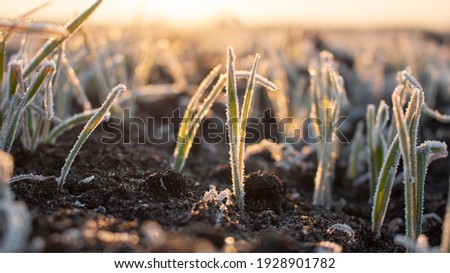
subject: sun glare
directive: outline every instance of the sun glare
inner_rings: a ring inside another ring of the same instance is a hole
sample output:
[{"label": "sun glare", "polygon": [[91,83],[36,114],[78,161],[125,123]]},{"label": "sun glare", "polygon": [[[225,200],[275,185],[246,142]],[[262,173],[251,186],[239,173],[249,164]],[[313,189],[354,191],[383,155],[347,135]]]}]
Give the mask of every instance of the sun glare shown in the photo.
[{"label": "sun glare", "polygon": [[[227,0],[206,1],[202,0],[167,0],[133,0],[123,1],[105,0],[102,6],[94,16],[92,20],[97,22],[120,23],[134,22],[137,18],[144,21],[162,21],[185,26],[203,24],[224,18],[234,18],[249,24],[298,24],[308,27],[328,27],[326,26],[351,28],[372,27],[387,27],[391,26],[445,29],[450,25],[450,19],[448,12],[450,8],[450,1],[444,0],[425,1],[407,0],[389,1],[359,0],[344,0],[340,1],[328,0],[317,1],[273,0],[262,1],[250,0],[245,1]],[[47,7],[36,14],[35,18],[50,20],[62,20],[80,11],[93,0],[83,0],[73,1],[55,0]],[[48,1],[42,0],[22,0],[20,5],[5,0],[1,0],[0,17],[14,18]]]}]

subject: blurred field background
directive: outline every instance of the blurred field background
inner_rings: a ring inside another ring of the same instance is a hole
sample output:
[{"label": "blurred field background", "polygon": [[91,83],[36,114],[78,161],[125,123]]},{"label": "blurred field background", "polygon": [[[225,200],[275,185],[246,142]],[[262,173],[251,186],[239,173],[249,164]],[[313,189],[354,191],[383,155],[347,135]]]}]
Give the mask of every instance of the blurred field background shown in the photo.
[{"label": "blurred field background", "polygon": [[[427,89],[427,101],[431,107],[442,92],[449,93],[450,71],[450,1],[443,0],[423,1],[414,0],[382,1],[367,0],[279,1],[245,1],[225,0],[209,1],[155,0],[151,1],[137,0],[123,1],[105,0],[88,21],[84,28],[66,43],[65,52],[81,83],[92,100],[96,96],[92,90],[108,90],[117,83],[125,83],[133,93],[131,102],[149,95],[151,101],[159,94],[170,95],[176,93],[190,92],[216,64],[224,62],[224,49],[229,45],[233,46],[238,55],[239,67],[251,67],[252,54],[259,52],[263,58],[261,73],[276,81],[282,91],[272,100],[278,116],[297,116],[301,119],[309,110],[306,93],[308,81],[307,67],[316,65],[320,50],[327,50],[334,54],[340,65],[339,69],[345,80],[350,102],[359,110],[354,119],[361,119],[367,104],[384,98],[388,100],[395,85],[396,73],[408,66]],[[23,0],[15,2],[1,0],[0,17],[12,20],[46,3],[47,5],[28,16],[26,21],[65,23],[91,4],[91,0],[67,1],[60,0],[48,1]],[[47,39],[48,35],[30,35],[26,41],[28,46],[24,57],[31,56]],[[19,51],[25,36],[18,32],[8,40],[7,53],[12,54]]]},{"label": "blurred field background", "polygon": [[[233,46],[238,55],[238,67],[251,68],[252,56],[256,51],[262,55],[261,73],[276,81],[281,91],[271,99],[277,117],[294,117],[300,120],[306,117],[309,111],[308,78],[308,67],[317,65],[320,51],[327,50],[334,54],[339,64],[339,70],[345,80],[345,85],[352,106],[350,116],[355,120],[363,119],[367,103],[376,103],[381,99],[390,100],[390,95],[396,84],[396,73],[408,66],[425,87],[428,104],[446,113],[450,89],[450,1],[440,0],[427,1],[407,0],[392,1],[352,0],[335,1],[331,0],[315,1],[272,0],[266,1],[230,1],[135,0],[125,1],[105,0],[88,21],[84,28],[65,44],[65,54],[93,104],[105,94],[95,95],[97,89],[108,90],[117,83],[124,83],[132,91],[121,101],[133,110],[137,100],[152,100],[178,94],[191,94],[211,68],[224,60],[224,51],[227,46]],[[56,0],[51,2],[44,1],[22,0],[17,3],[1,1],[0,17],[12,20],[41,5],[49,4],[27,17],[27,21],[64,23],[78,14],[91,4],[91,0],[69,1]],[[29,35],[25,56],[31,56],[47,39],[48,35]],[[18,32],[8,40],[7,53],[12,54],[19,51],[25,36]],[[63,89],[71,90],[74,84],[65,84]],[[441,105],[434,105],[443,93]],[[74,113],[69,112],[59,114],[68,117]]]}]

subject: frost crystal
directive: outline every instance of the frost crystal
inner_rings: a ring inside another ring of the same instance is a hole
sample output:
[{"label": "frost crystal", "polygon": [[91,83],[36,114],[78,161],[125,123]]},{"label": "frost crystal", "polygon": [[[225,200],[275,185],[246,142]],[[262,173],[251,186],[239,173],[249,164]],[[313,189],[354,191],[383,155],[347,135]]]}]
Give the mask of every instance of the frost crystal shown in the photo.
[{"label": "frost crystal", "polygon": [[350,238],[349,241],[353,240],[355,236],[355,232],[353,230],[349,225],[345,224],[338,223],[331,226],[327,231],[329,234],[333,234],[337,231],[340,231],[344,233]]}]

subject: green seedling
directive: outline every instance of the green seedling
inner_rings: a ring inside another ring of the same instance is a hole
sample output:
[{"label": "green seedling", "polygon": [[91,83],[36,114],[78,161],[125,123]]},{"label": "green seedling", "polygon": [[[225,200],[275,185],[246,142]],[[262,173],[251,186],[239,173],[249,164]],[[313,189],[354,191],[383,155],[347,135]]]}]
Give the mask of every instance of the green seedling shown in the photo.
[{"label": "green seedling", "polygon": [[395,92],[393,93],[392,98],[395,121],[399,138],[400,149],[403,160],[403,166],[405,189],[405,202],[406,234],[408,238],[415,240],[416,236],[414,228],[417,220],[417,216],[414,212],[414,206],[417,205],[414,201],[415,195],[417,191],[417,172],[416,165],[412,163],[417,162],[417,155],[415,150],[417,134],[417,127],[423,102],[423,97],[416,88],[413,97],[417,95],[417,103],[408,109],[415,112],[412,115],[412,121],[410,126],[407,126],[403,111],[401,107],[399,95]]},{"label": "green seedling", "polygon": [[237,93],[237,88],[235,70],[235,55],[232,48],[228,46],[227,51],[227,124],[230,147],[230,162],[232,174],[233,191],[238,208],[243,212],[245,207],[244,197],[245,193],[244,188],[244,157],[245,141],[247,120],[250,112],[256,78],[256,71],[260,57],[257,53],[250,75],[244,98],[242,109],[240,109]]},{"label": "green seedling", "polygon": [[37,75],[29,87],[17,106],[13,111],[10,118],[5,130],[3,133],[3,138],[0,148],[4,149],[9,152],[14,142],[15,137],[19,122],[20,118],[24,113],[27,108],[35,97],[38,91],[41,87],[50,81],[54,75],[56,70],[56,66],[54,62],[50,61],[46,61],[42,66]]},{"label": "green seedling", "polygon": [[426,141],[417,147],[416,146],[417,162],[417,192],[415,198],[416,208],[414,212],[417,218],[415,228],[415,233],[417,236],[421,234],[422,230],[423,207],[424,201],[424,194],[425,180],[429,164],[433,161],[440,158],[444,158],[448,156],[447,146],[444,142],[434,141]]},{"label": "green seedling", "polygon": [[65,161],[65,163],[61,171],[61,175],[57,179],[58,184],[61,189],[64,184],[68,174],[76,156],[83,145],[91,134],[95,129],[103,120],[108,113],[113,104],[116,99],[126,88],[124,85],[119,85],[114,88],[110,92],[103,104],[94,115],[92,115],[88,121],[79,135],[77,140],[74,145]]},{"label": "green seedling", "polygon": [[233,192],[238,206],[240,210],[244,211],[244,182],[240,172],[240,163],[238,151],[240,139],[240,123],[239,104],[237,94],[237,90],[235,72],[235,55],[232,48],[228,46],[227,51],[227,103],[226,101],[227,109],[227,124],[230,147],[230,163],[232,176]]},{"label": "green seedling", "polygon": [[58,125],[53,128],[50,132],[47,139],[46,140],[47,143],[55,143],[57,139],[67,131],[79,125],[86,123],[95,113],[99,111],[99,108],[90,110],[77,114],[76,114],[69,118],[63,121],[60,121]]},{"label": "green seedling", "polygon": [[350,181],[352,181],[357,177],[358,173],[359,166],[360,160],[360,150],[362,149],[363,145],[363,133],[364,125],[363,121],[359,121],[356,127],[356,132],[352,140],[351,148],[350,153],[349,162],[346,173],[346,178]]},{"label": "green seedling", "polygon": [[[11,60],[8,64],[8,78],[6,84],[6,90],[4,90],[2,100],[2,126],[6,127],[6,125],[10,119],[20,97],[22,97],[24,93],[24,86],[22,74],[23,66],[23,60]],[[13,96],[17,93],[15,92],[19,92],[17,96]],[[6,128],[1,128],[5,130]]]},{"label": "green seedling", "polygon": [[[227,78],[224,74],[219,75],[220,69],[220,65],[216,66],[202,82],[199,86],[196,92],[189,102],[183,116],[178,134],[177,143],[173,157],[174,159],[171,166],[174,170],[179,171],[183,169],[196,134],[201,122],[225,87],[227,83]],[[276,90],[276,85],[256,73],[255,77],[256,83],[261,85],[270,90]],[[247,71],[235,71],[236,78],[250,78],[251,73]],[[207,89],[218,76],[218,78],[208,94],[200,104],[200,101]]]},{"label": "green seedling", "polygon": [[[405,212],[406,234],[407,238],[413,241],[416,241],[421,232],[423,208],[423,195],[425,178],[428,166],[433,160],[447,156],[447,148],[445,143],[434,141],[426,141],[419,146],[416,143],[420,116],[424,102],[424,96],[422,88],[414,78],[404,71],[403,75],[409,85],[405,86],[400,85],[394,91],[392,95],[393,109],[397,134],[394,138],[389,148],[379,174],[372,213],[372,232],[378,234],[386,212],[393,183],[401,155],[403,159],[403,166],[405,190]],[[405,113],[403,113],[402,100],[402,91],[405,87],[412,94]]]},{"label": "green seedling", "polygon": [[312,96],[312,108],[310,116],[314,122],[313,125],[315,136],[318,141],[317,146],[318,167],[316,172],[315,181],[315,186],[313,200],[313,204],[328,207],[331,205],[332,200],[331,189],[334,176],[335,161],[338,155],[339,143],[334,133],[336,129],[334,125],[337,121],[341,112],[347,105],[347,98],[345,92],[343,79],[338,73],[335,67],[336,65],[333,60],[333,56],[330,52],[323,51],[320,56],[321,58],[321,66],[318,72],[313,69],[309,69],[310,75],[310,85]]},{"label": "green seedling", "polygon": [[[181,171],[183,168],[192,144],[193,139],[195,135],[196,131],[192,125],[195,114],[195,110],[199,101],[206,90],[213,81],[218,75],[220,70],[220,69],[220,65],[214,67],[208,75],[202,82],[199,86],[196,92],[189,102],[186,109],[182,120],[180,125],[177,142],[177,145],[174,152],[174,161],[172,165],[172,168],[177,171]],[[206,112],[209,108],[212,103],[217,97],[223,87],[222,85],[218,85],[216,84],[213,88],[212,92],[205,100],[200,107],[200,112]],[[194,132],[189,132],[191,130]]]},{"label": "green seedling", "polygon": [[369,154],[368,158],[369,162],[369,173],[370,171],[369,182],[370,197],[369,201],[372,202],[371,198],[373,197],[375,190],[378,175],[381,169],[382,164],[387,150],[387,146],[385,137],[383,131],[386,126],[387,122],[389,118],[388,107],[384,101],[381,101],[378,107],[378,110],[375,116],[375,106],[371,104],[367,107],[366,117],[367,131],[367,139]]},{"label": "green seedling", "polygon": [[[199,86],[196,92],[189,102],[183,116],[179,131],[177,145],[174,154],[174,160],[172,164],[172,168],[177,171],[181,171],[187,158],[195,136],[201,121],[205,116],[222,90],[226,87],[227,93],[227,123],[229,132],[230,144],[230,162],[232,170],[233,189],[238,207],[244,211],[244,194],[243,190],[245,138],[247,121],[250,113],[255,85],[257,83],[270,90],[276,90],[276,86],[271,82],[260,75],[256,74],[256,70],[259,59],[259,55],[256,56],[254,65],[251,71],[235,71],[234,66],[235,54],[230,46],[227,50],[227,75],[219,75],[220,66],[216,66]],[[236,78],[244,78],[248,79],[248,83],[244,99],[242,111],[240,111],[237,97]],[[205,99],[200,103],[201,98],[204,94],[209,86],[218,76],[218,79]]]},{"label": "green seedling", "polygon": [[8,71],[9,77],[8,82],[7,93],[5,93],[9,96],[4,100],[6,101],[8,97],[9,98],[13,97],[19,86],[19,94],[23,96],[23,89],[24,85],[22,73],[23,67],[23,61],[21,60],[13,60],[8,63],[9,69],[9,73]]},{"label": "green seedling", "polygon": [[[246,89],[242,109],[241,115],[239,121],[240,122],[239,127],[239,140],[237,149],[239,162],[239,170],[240,176],[242,181],[244,181],[244,172],[245,164],[244,166],[245,150],[245,141],[247,124],[253,102],[253,96],[255,88],[256,78],[256,69],[257,71],[260,55],[256,54],[254,62],[251,70]],[[243,183],[242,188],[243,190]]]},{"label": "green seedling", "polygon": [[[91,15],[102,1],[97,1],[83,13],[63,27],[48,23],[28,22],[25,18],[42,7],[33,10],[15,20],[0,20],[0,28],[5,30],[0,34],[0,72],[0,80],[2,87],[1,122],[2,126],[0,148],[10,151],[15,141],[20,138],[24,149],[33,152],[42,141],[47,139],[53,122],[60,123],[55,115],[52,85],[55,79],[56,67],[61,67],[61,58],[63,50],[63,44]],[[22,40],[19,52],[12,57],[9,63],[6,79],[3,79],[5,55],[5,42],[13,32],[22,32],[29,34],[36,33],[53,36],[48,41],[37,53],[30,62],[22,61],[28,59],[26,48],[28,37]],[[60,47],[60,53],[58,58],[57,65],[51,60],[53,52]],[[67,97],[67,94],[59,93],[58,98]],[[43,94],[39,96],[39,90],[43,90]],[[62,105],[57,105],[59,109]]]}]

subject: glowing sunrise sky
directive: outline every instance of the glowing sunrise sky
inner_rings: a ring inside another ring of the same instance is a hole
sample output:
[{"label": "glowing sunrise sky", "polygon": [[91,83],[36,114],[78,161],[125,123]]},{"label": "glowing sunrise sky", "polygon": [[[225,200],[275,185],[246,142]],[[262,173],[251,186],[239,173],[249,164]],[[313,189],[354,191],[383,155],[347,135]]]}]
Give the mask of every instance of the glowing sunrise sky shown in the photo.
[{"label": "glowing sunrise sky", "polygon": [[[310,27],[316,26],[320,27],[331,26],[339,28],[344,27],[387,27],[391,26],[428,28],[442,30],[450,30],[450,0],[316,0],[189,0],[105,0],[93,17],[91,21],[123,23],[132,22],[137,17],[150,21],[155,20],[166,20],[174,24],[188,25],[195,24],[205,24],[209,20],[223,17],[234,18],[248,24],[293,24]],[[59,20],[66,21],[90,5],[94,0],[54,0],[52,4],[39,12],[33,17],[37,20]],[[14,18],[47,1],[43,0],[0,0],[0,17]]]}]

